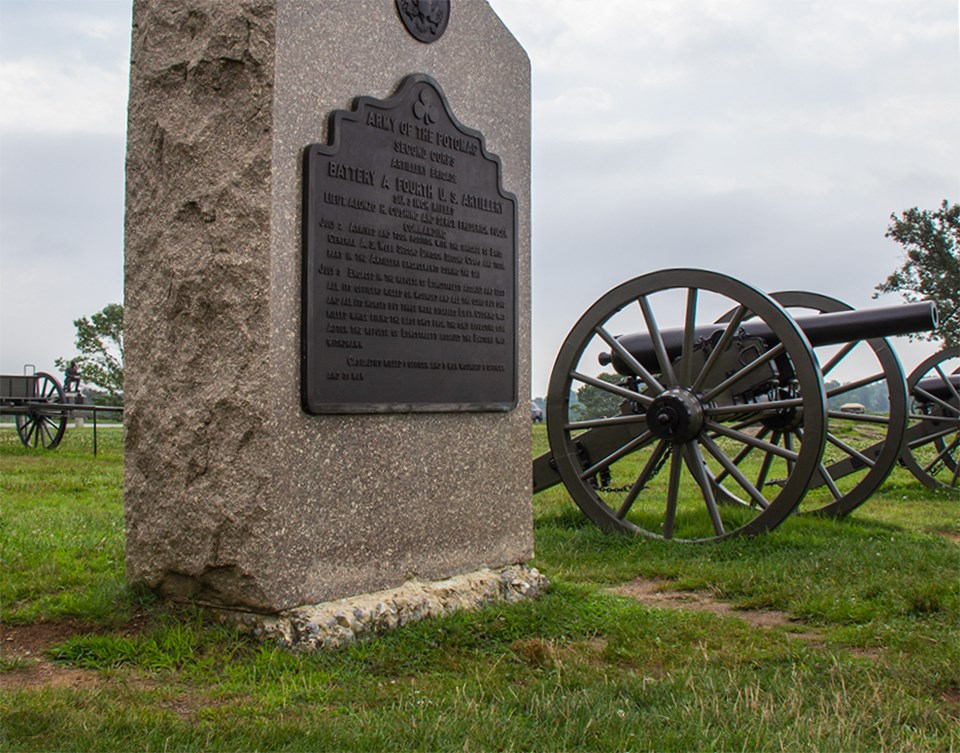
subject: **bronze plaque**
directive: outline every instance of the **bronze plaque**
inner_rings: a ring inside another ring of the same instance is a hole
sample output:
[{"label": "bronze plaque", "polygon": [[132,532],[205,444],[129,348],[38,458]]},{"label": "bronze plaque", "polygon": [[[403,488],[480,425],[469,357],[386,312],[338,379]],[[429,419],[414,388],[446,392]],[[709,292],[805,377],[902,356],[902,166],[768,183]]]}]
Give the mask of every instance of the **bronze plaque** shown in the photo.
[{"label": "bronze plaque", "polygon": [[407,77],[390,100],[359,97],[351,111],[337,111],[332,115],[330,145],[310,144],[304,151],[302,343],[302,403],[308,413],[334,413],[449,411],[506,411],[517,405],[517,213],[515,196],[502,190],[500,160],[486,151],[482,134],[457,122],[438,83],[422,73]]}]

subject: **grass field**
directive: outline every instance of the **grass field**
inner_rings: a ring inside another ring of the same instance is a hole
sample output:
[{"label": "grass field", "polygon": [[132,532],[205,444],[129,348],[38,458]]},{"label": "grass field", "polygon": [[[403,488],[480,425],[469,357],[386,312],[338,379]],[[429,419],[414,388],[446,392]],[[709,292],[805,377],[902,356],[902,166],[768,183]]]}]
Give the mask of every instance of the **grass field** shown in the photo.
[{"label": "grass field", "polygon": [[[103,431],[98,456],[92,456],[89,429],[70,429],[56,452],[24,451],[8,426],[0,430],[0,600],[3,628],[0,670],[0,749],[7,751],[625,751],[630,750],[953,751],[960,745],[960,499],[927,491],[898,469],[876,497],[843,522],[796,516],[767,536],[691,546],[605,535],[588,523],[559,487],[534,498],[536,565],[552,580],[551,591],[536,601],[427,621],[329,654],[301,655],[258,644],[194,611],[173,611],[124,585],[121,432]],[[535,451],[546,449],[544,429],[534,426]]]}]

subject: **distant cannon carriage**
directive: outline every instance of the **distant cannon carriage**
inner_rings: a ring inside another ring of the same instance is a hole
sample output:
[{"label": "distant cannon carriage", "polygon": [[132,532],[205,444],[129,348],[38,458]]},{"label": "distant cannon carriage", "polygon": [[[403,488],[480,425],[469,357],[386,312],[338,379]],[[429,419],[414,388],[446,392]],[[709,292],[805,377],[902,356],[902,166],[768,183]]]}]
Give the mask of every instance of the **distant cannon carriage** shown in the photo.
[{"label": "distant cannon carriage", "polygon": [[17,433],[23,445],[29,447],[41,446],[47,449],[54,449],[60,444],[66,428],[67,416],[65,394],[62,384],[52,375],[42,372],[36,372],[31,374],[15,375],[0,375],[0,415],[15,415]]},{"label": "distant cannon carriage", "polygon": [[26,447],[53,450],[60,444],[65,433],[69,417],[76,414],[90,414],[94,419],[94,454],[97,450],[96,421],[98,413],[122,414],[124,408],[117,406],[86,405],[79,391],[79,373],[68,370],[66,383],[62,383],[54,376],[45,372],[26,373],[19,375],[0,375],[0,415],[11,415],[15,417],[16,430],[21,443]]},{"label": "distant cannon carriage", "polygon": [[[944,351],[920,365],[907,380],[886,337],[935,329],[937,309],[929,302],[861,311],[826,296],[799,291],[767,295],[739,281],[713,272],[680,269],[655,272],[624,283],[601,297],[577,322],[560,349],[550,380],[545,413],[550,452],[533,461],[535,493],[561,482],[584,513],[601,528],[672,540],[707,541],[771,530],[796,509],[841,517],[867,501],[900,461],[929,487],[957,487],[960,375],[947,373],[957,364],[956,349]],[[576,394],[584,388],[602,391],[620,402],[614,414],[600,417],[579,415]],[[840,404],[865,387],[883,397],[884,413],[840,411]],[[617,379],[596,377],[597,364],[614,369]],[[661,321],[683,321],[683,327],[663,328]]]}]

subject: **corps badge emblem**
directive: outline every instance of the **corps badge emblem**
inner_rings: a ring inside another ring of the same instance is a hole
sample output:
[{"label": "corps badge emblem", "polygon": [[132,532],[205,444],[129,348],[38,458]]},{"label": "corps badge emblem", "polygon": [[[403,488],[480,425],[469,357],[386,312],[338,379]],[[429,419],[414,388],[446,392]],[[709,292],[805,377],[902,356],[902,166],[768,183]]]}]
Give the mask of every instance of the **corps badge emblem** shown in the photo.
[{"label": "corps badge emblem", "polygon": [[429,44],[440,38],[446,29],[450,15],[450,0],[396,0],[396,6],[400,17],[405,27],[412,36],[421,42]]}]

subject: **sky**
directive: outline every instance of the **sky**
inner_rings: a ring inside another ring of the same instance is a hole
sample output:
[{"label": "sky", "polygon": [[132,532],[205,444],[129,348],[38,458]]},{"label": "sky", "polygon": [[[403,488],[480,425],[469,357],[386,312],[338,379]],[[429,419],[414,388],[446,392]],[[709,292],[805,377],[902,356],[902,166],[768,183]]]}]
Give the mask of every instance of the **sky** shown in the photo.
[{"label": "sky", "polygon": [[[531,60],[533,100],[532,152],[533,396],[543,396],[557,350],[580,314],[606,291],[631,277],[669,267],[706,268],[737,277],[763,290],[802,289],[825,293],[859,307],[897,304],[896,295],[872,300],[873,288],[901,263],[902,249],[884,236],[891,213],[960,199],[960,37],[957,0],[596,0],[490,0],[490,4],[525,49]],[[73,355],[74,320],[122,299],[123,175],[131,0],[0,0],[0,373],[21,373],[25,363],[50,372],[55,357]],[[907,371],[935,348],[898,341],[896,347]]]}]

